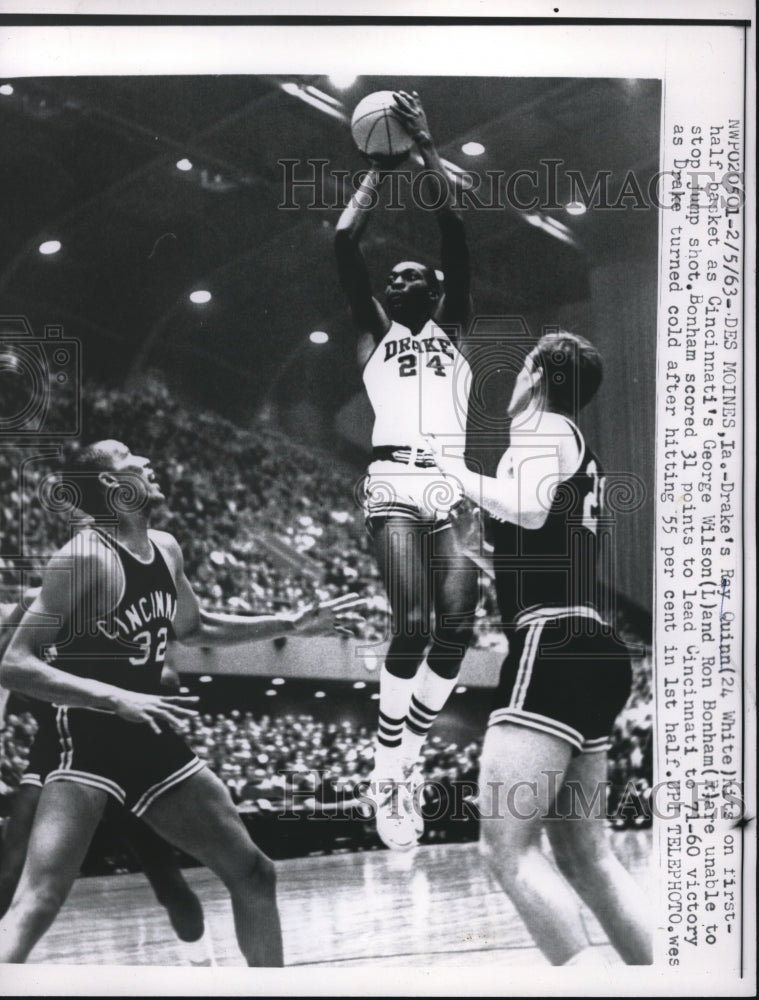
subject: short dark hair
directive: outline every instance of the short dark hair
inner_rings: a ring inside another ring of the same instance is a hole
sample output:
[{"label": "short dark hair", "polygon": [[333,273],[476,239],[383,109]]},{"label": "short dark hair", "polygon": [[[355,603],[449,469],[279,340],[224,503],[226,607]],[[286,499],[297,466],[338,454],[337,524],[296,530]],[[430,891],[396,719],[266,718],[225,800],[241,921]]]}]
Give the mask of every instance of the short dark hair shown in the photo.
[{"label": "short dark hair", "polygon": [[545,335],[538,341],[533,356],[534,365],[543,372],[547,405],[555,406],[570,412],[581,409],[591,401],[600,386],[603,376],[603,364],[600,354],[593,344],[582,336],[565,331],[557,331]]},{"label": "short dark hair", "polygon": [[99,473],[113,470],[113,456],[101,446],[103,442],[96,442],[71,451],[66,457],[59,471],[59,480],[62,488],[72,505],[93,516],[109,514],[113,513],[107,501],[107,491],[99,478]]},{"label": "short dark hair", "polygon": [[[442,292],[442,287],[435,268],[433,266],[417,261],[413,261],[414,266],[419,268],[424,277],[429,290],[435,297],[439,297]],[[397,264],[393,266],[397,268]]]}]

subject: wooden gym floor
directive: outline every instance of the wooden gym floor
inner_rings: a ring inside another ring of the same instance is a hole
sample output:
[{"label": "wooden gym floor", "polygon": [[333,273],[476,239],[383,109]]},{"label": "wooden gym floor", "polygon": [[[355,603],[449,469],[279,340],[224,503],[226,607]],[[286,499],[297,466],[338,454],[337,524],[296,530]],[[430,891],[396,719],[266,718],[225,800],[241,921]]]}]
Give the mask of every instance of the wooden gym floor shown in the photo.
[{"label": "wooden gym floor", "polygon": [[[405,855],[383,850],[277,861],[278,890],[285,946],[285,961],[288,966],[335,968],[386,966],[545,965],[517,915],[478,854],[476,843],[427,845]],[[79,878],[59,917],[31,954],[29,964],[182,966],[183,958],[168,920],[142,874]],[[202,901],[219,966],[244,966],[236,944],[228,896],[220,882],[206,869],[195,868],[184,873]],[[610,832],[612,847],[645,891],[650,891],[651,830]],[[598,947],[599,961],[619,961],[594,918],[583,908],[583,917],[592,943]]]}]

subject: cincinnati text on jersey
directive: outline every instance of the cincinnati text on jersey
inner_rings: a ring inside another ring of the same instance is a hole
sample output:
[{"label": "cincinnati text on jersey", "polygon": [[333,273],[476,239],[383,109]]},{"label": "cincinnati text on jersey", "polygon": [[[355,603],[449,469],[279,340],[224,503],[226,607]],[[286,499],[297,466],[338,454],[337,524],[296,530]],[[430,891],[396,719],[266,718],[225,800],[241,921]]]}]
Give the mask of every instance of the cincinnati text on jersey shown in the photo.
[{"label": "cincinnati text on jersey", "polygon": [[114,640],[122,636],[128,638],[133,637],[136,632],[155,619],[159,618],[173,620],[176,609],[176,598],[166,591],[154,590],[149,594],[139,598],[121,611],[126,621],[116,615],[111,616],[108,621],[98,621],[97,626],[103,635]]}]

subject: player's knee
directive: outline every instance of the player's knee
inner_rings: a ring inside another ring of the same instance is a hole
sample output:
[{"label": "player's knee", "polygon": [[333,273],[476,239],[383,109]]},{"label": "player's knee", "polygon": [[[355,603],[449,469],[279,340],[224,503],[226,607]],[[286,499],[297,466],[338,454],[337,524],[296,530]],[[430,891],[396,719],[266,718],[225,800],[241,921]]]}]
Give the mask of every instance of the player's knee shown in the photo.
[{"label": "player's knee", "polygon": [[564,877],[573,884],[582,884],[588,879],[602,861],[595,842],[589,839],[584,842],[573,836],[568,832],[566,836],[553,836],[551,842],[552,849],[557,866]]},{"label": "player's knee", "polygon": [[276,869],[274,863],[267,857],[259,852],[253,867],[253,876],[257,891],[261,894],[273,897],[276,893]]},{"label": "player's knee", "polygon": [[276,869],[274,863],[260,851],[253,849],[247,857],[240,876],[240,882],[245,885],[246,889],[258,895],[274,896],[276,892]]},{"label": "player's knee", "polygon": [[415,675],[423,658],[427,645],[427,638],[423,633],[395,635],[391,642],[386,655],[385,665],[389,673],[396,677],[407,679]]},{"label": "player's knee", "polygon": [[67,889],[53,880],[39,885],[18,897],[13,901],[12,909],[19,908],[30,913],[34,920],[46,925],[52,922],[60,911],[67,897]]},{"label": "player's knee", "polygon": [[427,658],[428,665],[433,672],[445,679],[452,679],[456,677],[461,665],[462,660],[470,643],[473,632],[471,625],[458,625],[456,626],[439,626],[435,631],[433,643]]}]

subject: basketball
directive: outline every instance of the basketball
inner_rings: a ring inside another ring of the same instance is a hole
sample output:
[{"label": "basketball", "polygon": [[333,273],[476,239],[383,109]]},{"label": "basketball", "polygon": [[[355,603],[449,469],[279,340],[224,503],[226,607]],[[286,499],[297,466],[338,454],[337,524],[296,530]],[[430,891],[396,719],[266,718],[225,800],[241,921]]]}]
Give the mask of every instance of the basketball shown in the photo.
[{"label": "basketball", "polygon": [[351,122],[351,129],[354,140],[358,148],[367,158],[380,160],[386,165],[396,165],[406,158],[414,142],[395,113],[395,101],[391,90],[373,92],[360,101],[354,111]]}]

